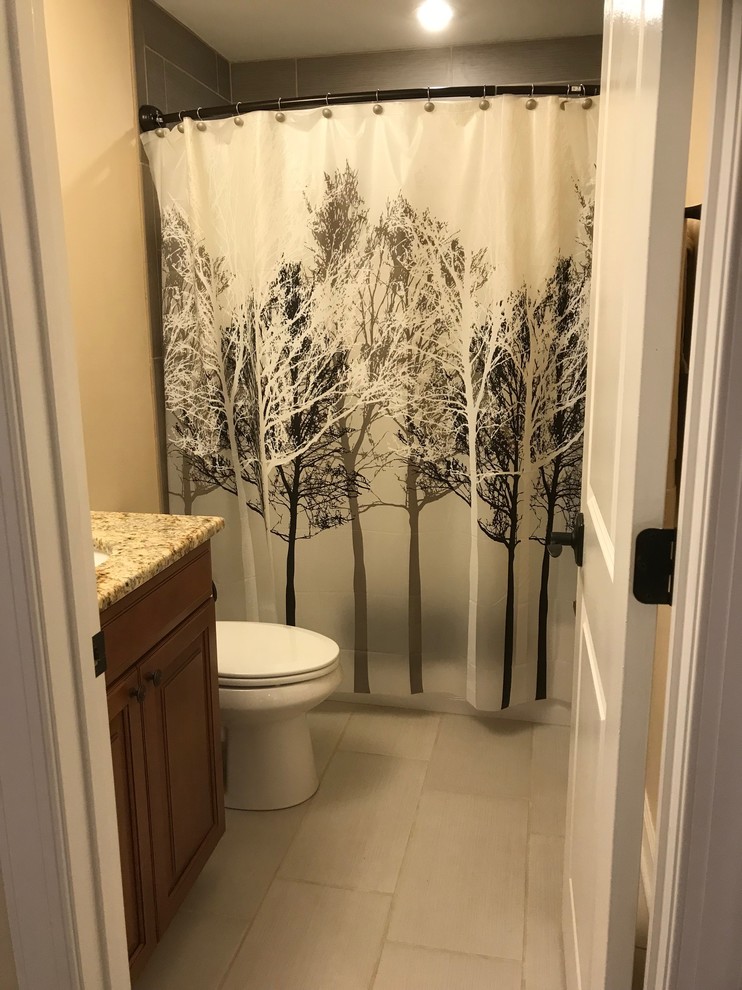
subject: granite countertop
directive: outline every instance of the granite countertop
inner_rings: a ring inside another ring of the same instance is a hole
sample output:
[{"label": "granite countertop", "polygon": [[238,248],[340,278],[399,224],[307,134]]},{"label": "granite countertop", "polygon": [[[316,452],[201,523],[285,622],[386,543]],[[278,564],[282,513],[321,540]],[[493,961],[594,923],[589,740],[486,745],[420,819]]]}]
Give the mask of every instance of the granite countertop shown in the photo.
[{"label": "granite countertop", "polygon": [[109,559],[96,568],[98,604],[101,611],[116,602],[198,546],[210,539],[224,527],[224,520],[219,517],[94,511],[91,515],[94,548],[109,555]]}]

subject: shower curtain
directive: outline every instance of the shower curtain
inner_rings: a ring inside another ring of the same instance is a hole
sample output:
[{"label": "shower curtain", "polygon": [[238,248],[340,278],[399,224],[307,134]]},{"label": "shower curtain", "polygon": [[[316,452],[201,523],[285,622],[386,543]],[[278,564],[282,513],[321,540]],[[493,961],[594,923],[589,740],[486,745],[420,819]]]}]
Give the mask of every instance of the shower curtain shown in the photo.
[{"label": "shower curtain", "polygon": [[570,527],[579,506],[598,99],[587,109],[578,101],[542,96],[531,110],[520,97],[502,96],[483,108],[474,100],[438,101],[431,113],[419,102],[386,103],[379,114],[366,104],[272,114],[265,112],[143,135],[161,211],[164,364],[171,511],[221,513],[229,524],[213,548],[221,616],[293,623],[328,634],[342,649],[346,690],[389,696],[421,694],[466,699],[482,711],[542,698],[570,699],[575,568],[567,554],[553,562],[545,549],[551,530]]}]

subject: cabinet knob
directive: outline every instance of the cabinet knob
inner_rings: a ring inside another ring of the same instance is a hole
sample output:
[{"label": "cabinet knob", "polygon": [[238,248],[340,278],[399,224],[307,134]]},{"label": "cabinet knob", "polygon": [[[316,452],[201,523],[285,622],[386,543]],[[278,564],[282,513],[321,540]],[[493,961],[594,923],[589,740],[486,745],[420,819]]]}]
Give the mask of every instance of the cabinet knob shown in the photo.
[{"label": "cabinet knob", "polygon": [[146,679],[152,682],[155,687],[159,687],[162,681],[162,671],[158,669],[154,671],[146,674]]},{"label": "cabinet knob", "polygon": [[140,703],[142,703],[144,699],[146,694],[146,690],[143,686],[139,686],[130,691],[130,696],[135,699]]}]

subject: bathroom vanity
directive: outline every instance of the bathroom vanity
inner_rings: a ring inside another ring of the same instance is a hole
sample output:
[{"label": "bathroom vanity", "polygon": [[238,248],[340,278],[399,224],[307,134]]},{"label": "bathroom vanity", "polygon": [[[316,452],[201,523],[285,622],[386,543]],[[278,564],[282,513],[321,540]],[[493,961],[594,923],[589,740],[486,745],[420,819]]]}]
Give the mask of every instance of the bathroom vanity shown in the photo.
[{"label": "bathroom vanity", "polygon": [[224,526],[219,518],[118,513],[92,513],[95,548],[109,555],[96,569],[101,623],[105,645],[106,679],[130,969],[133,976],[140,971],[224,832],[224,806],[216,654],[215,622],[209,539]]}]

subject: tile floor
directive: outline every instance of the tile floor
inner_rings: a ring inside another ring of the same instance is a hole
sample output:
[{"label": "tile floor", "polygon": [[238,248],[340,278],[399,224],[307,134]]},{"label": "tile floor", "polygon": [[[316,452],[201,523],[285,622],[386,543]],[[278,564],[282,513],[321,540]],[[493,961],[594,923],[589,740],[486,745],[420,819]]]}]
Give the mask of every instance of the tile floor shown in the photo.
[{"label": "tile floor", "polygon": [[569,732],[568,728],[328,703],[309,717],[322,784],[314,797],[300,807],[274,812],[227,812],[227,832],[136,985],[135,990],[537,990],[564,990],[560,911]]}]

